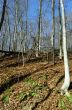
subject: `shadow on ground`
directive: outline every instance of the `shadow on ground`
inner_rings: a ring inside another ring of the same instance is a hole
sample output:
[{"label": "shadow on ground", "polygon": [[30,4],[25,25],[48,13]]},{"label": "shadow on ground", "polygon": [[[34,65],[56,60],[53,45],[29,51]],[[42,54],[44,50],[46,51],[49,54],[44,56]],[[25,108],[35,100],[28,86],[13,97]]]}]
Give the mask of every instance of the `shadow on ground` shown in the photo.
[{"label": "shadow on ground", "polygon": [[[24,73],[17,74],[12,76],[2,84],[0,86],[0,94],[2,94],[6,89],[10,88],[10,87],[18,82],[22,81],[23,80],[29,76],[35,73],[48,68],[48,65],[46,64],[44,65],[40,68],[39,68],[32,72]],[[52,66],[52,65],[51,64],[51,66]]]},{"label": "shadow on ground", "polygon": [[70,84],[69,90],[71,90],[72,88],[72,81]]}]

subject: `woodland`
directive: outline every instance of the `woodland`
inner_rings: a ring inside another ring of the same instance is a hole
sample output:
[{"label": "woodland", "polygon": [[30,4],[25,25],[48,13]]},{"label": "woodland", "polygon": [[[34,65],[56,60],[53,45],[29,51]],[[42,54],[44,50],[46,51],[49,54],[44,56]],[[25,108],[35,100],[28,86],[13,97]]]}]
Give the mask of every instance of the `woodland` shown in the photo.
[{"label": "woodland", "polygon": [[0,110],[72,110],[72,0],[0,0]]}]

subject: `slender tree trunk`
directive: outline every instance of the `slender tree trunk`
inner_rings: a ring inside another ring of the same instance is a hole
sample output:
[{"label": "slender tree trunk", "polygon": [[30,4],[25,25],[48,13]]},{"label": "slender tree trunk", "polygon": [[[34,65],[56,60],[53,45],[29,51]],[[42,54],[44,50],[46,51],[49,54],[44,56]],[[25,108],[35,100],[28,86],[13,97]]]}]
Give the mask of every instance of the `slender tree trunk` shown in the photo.
[{"label": "slender tree trunk", "polygon": [[55,33],[55,19],[54,15],[55,11],[55,0],[52,0],[52,34],[51,38],[52,42],[53,56],[53,64],[55,64],[55,58],[54,51],[55,45],[54,41]]},{"label": "slender tree trunk", "polygon": [[5,35],[5,31],[4,33],[5,29],[4,31],[5,27],[5,21],[4,19],[3,25],[1,30],[2,42],[2,48],[1,48],[3,52],[4,47]]},{"label": "slender tree trunk", "polygon": [[40,43],[42,30],[42,1],[44,0],[40,0],[40,7],[39,14],[39,18],[38,31],[38,49],[40,52]]},{"label": "slender tree trunk", "polygon": [[4,40],[3,45],[3,49],[6,50],[8,49],[8,44],[7,46],[8,42],[8,32],[7,28],[8,30],[7,21],[7,14],[5,12],[5,17],[3,25],[4,25]]},{"label": "slender tree trunk", "polygon": [[22,57],[23,65],[24,67],[25,63],[24,52],[23,43],[22,34],[23,30],[22,32],[23,28],[23,25],[22,18],[21,16],[20,25],[20,29],[21,27],[20,33],[21,45]]},{"label": "slender tree trunk", "polygon": [[61,18],[60,5],[60,0],[59,1],[59,10],[58,8],[59,12],[59,23],[60,27],[59,34],[59,45],[60,51],[59,53],[59,57],[61,60],[63,55],[62,50],[62,27]]},{"label": "slender tree trunk", "polygon": [[15,26],[14,25],[14,30],[13,41],[13,51],[17,50],[16,49],[16,36],[15,32],[16,34],[15,30]]},{"label": "slender tree trunk", "polygon": [[25,8],[26,14],[26,29],[24,41],[24,53],[26,51],[27,47],[27,42],[28,30],[28,0],[26,0],[26,5],[25,3],[26,7],[26,10]]},{"label": "slender tree trunk", "polygon": [[9,17],[8,8],[6,6],[6,26],[7,32],[8,42],[9,46],[8,44],[9,48],[9,52],[11,48],[11,39],[10,30],[10,26]]},{"label": "slender tree trunk", "polygon": [[16,51],[17,49],[17,39],[18,27],[18,0],[15,0],[15,20],[14,33],[14,39],[13,46],[13,50]]},{"label": "slender tree trunk", "polygon": [[5,38],[4,40],[5,36],[6,35],[3,35],[2,42],[2,51],[4,48],[4,42]]},{"label": "slender tree trunk", "polygon": [[8,29],[9,41],[9,52],[11,49],[11,34],[10,31],[11,33],[10,27],[10,23],[9,12],[8,15]]},{"label": "slender tree trunk", "polygon": [[42,27],[42,4],[43,0],[39,0],[40,2],[39,10],[39,14],[38,27],[38,34],[37,38],[38,36],[37,41],[37,47],[36,52],[36,56],[37,58],[40,50],[40,43],[41,39]]},{"label": "slender tree trunk", "polygon": [[7,0],[4,0],[3,6],[1,19],[0,24],[0,30],[1,32],[1,28],[4,20],[5,12],[5,11]]},{"label": "slender tree trunk", "polygon": [[60,2],[62,13],[62,22],[63,26],[62,24],[63,28],[62,27],[63,31],[63,49],[64,57],[64,61],[65,73],[65,77],[64,82],[61,88],[61,92],[67,94],[65,95],[70,95],[68,93],[68,89],[70,85],[70,79],[69,68],[68,59],[67,52],[67,48],[66,35],[66,31],[65,24],[65,20],[64,7],[63,0],[60,0]]}]

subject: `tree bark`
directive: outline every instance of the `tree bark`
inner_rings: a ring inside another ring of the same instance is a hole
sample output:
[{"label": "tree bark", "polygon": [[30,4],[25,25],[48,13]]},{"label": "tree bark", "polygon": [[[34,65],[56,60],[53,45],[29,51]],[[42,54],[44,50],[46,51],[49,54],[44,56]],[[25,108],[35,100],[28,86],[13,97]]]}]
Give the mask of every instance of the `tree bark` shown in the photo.
[{"label": "tree bark", "polygon": [[6,7],[6,12],[5,16],[6,22],[5,21],[6,27],[6,33],[5,33],[8,45],[8,49],[10,52],[11,46],[11,41],[10,28],[10,21],[9,16],[8,7]]},{"label": "tree bark", "polygon": [[15,20],[14,33],[13,46],[13,50],[16,51],[17,49],[17,40],[18,28],[18,7],[19,9],[18,4],[18,0],[15,0],[15,4],[14,2],[15,6]]},{"label": "tree bark", "polygon": [[5,11],[7,0],[4,0],[3,6],[1,19],[0,24],[0,30],[1,32],[1,28],[4,20],[5,12]]},{"label": "tree bark", "polygon": [[25,14],[26,18],[26,27],[24,28],[26,28],[24,40],[24,53],[26,51],[27,47],[27,42],[28,30],[28,0],[26,0],[26,4],[25,2],[26,7],[25,12],[26,10],[26,16]]},{"label": "tree bark", "polygon": [[20,36],[21,44],[20,48],[21,48],[22,55],[23,67],[25,65],[25,61],[24,54],[25,50],[24,52],[23,41],[22,36],[23,30],[22,32],[23,28],[23,25],[22,18],[21,16],[20,23],[20,29],[21,27],[20,32]]},{"label": "tree bark", "polygon": [[59,53],[59,57],[61,60],[63,55],[62,50],[62,27],[61,18],[60,5],[60,0],[59,1],[59,9],[58,7],[59,13],[59,24],[60,28],[59,33],[59,49],[60,49]]},{"label": "tree bark", "polygon": [[55,33],[55,19],[54,15],[55,11],[55,0],[52,0],[52,34],[51,39],[53,52],[53,64],[55,64],[55,58],[54,51],[55,45],[54,41]]},{"label": "tree bark", "polygon": [[41,33],[42,29],[42,4],[43,0],[39,0],[40,2],[39,11],[39,15],[38,26],[38,30],[37,43],[37,48],[36,52],[36,56],[37,58],[40,50],[40,43],[41,35],[42,31]]},{"label": "tree bark", "polygon": [[66,37],[66,32],[65,23],[65,19],[64,6],[63,0],[60,0],[60,2],[62,13],[62,22],[63,36],[63,47],[64,59],[64,63],[65,73],[65,77],[64,82],[61,88],[61,93],[66,93],[64,94],[69,95],[68,90],[68,89],[70,85],[70,80],[69,67],[68,61],[67,50],[67,44],[66,40],[67,42]]}]

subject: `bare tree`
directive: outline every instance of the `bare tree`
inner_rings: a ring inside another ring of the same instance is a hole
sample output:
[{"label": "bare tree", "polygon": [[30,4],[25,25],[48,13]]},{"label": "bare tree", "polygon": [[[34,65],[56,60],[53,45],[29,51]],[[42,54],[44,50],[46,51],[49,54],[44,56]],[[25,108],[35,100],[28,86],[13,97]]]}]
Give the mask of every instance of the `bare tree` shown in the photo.
[{"label": "bare tree", "polygon": [[68,61],[67,50],[67,44],[66,40],[67,42],[66,37],[66,32],[65,23],[65,19],[64,6],[63,0],[60,0],[60,2],[62,13],[62,21],[63,35],[63,49],[64,57],[64,61],[65,73],[65,77],[64,82],[61,88],[61,93],[66,93],[64,94],[69,95],[68,90],[68,89],[70,85],[70,80],[69,67]]},{"label": "bare tree", "polygon": [[[20,29],[21,27],[20,32],[20,36],[21,44],[20,48],[22,53],[22,57],[23,65],[23,67],[25,62],[24,59],[25,61],[24,56],[24,50],[23,43],[24,43],[23,40],[25,39],[22,39],[23,31],[23,23],[22,18],[21,16],[20,23]],[[26,45],[24,45],[24,46],[25,46]]]},{"label": "bare tree", "polygon": [[1,30],[2,42],[2,48],[1,48],[3,52],[5,41],[5,21],[4,19],[3,25]]},{"label": "bare tree", "polygon": [[55,45],[54,41],[55,35],[55,19],[54,15],[55,11],[55,0],[52,0],[52,34],[51,39],[52,43],[53,55],[53,63],[55,63],[55,59],[54,56],[55,58],[54,51]]},{"label": "bare tree", "polygon": [[38,54],[40,50],[40,41],[41,37],[42,25],[42,4],[43,0],[39,0],[40,4],[39,9],[39,13],[38,26],[38,30],[37,43],[37,48],[36,53],[36,57],[38,57]]},{"label": "bare tree", "polygon": [[25,26],[25,31],[24,44],[24,53],[26,50],[27,46],[27,42],[28,30],[28,0],[27,0],[24,2],[25,6],[24,4],[25,8],[25,15],[26,19]]},{"label": "bare tree", "polygon": [[59,23],[60,27],[59,32],[59,46],[60,50],[59,54],[59,58],[62,59],[62,27],[61,18],[60,5],[60,0],[59,0],[59,4],[58,8],[59,12]]},{"label": "bare tree", "polygon": [[15,20],[14,33],[13,46],[13,50],[16,51],[17,49],[17,39],[18,27],[18,0],[14,0],[15,8]]},{"label": "bare tree", "polygon": [[10,52],[11,46],[11,41],[10,28],[10,21],[9,16],[8,7],[6,7],[6,13],[5,17],[6,21],[6,33],[7,39],[9,50]]},{"label": "bare tree", "polygon": [[3,6],[1,19],[0,24],[0,31],[4,20],[5,11],[7,0],[4,0]]}]

